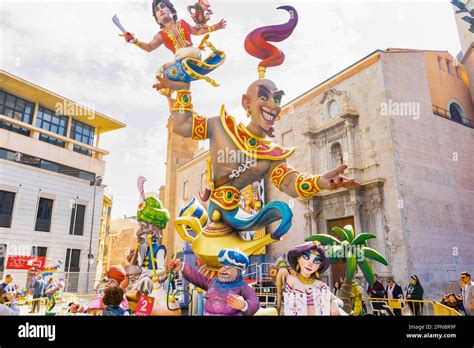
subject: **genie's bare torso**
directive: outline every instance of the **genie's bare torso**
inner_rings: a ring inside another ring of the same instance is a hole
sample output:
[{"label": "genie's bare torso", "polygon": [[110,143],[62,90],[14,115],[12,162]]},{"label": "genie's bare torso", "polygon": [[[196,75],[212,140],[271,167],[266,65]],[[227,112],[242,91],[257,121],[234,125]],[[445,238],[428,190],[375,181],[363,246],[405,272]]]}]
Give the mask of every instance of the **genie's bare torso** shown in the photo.
[{"label": "genie's bare torso", "polygon": [[219,117],[213,117],[208,120],[208,137],[210,141],[209,151],[212,161],[212,167],[214,180],[218,179],[224,176],[228,176],[234,170],[238,170],[239,167],[247,161],[251,161],[251,165],[236,178],[231,179],[224,185],[231,186],[241,189],[254,182],[262,179],[270,170],[274,161],[262,159],[251,158],[245,155],[236,145],[226,132]]}]

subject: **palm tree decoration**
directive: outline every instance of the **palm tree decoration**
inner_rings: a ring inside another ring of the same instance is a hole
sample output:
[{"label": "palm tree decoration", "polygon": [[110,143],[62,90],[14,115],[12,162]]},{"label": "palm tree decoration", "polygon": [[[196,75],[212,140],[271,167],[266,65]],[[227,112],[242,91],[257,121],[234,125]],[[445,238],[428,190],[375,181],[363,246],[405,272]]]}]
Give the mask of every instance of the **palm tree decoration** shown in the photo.
[{"label": "palm tree decoration", "polygon": [[347,225],[342,229],[336,226],[331,230],[342,240],[339,240],[333,236],[328,234],[317,234],[306,238],[305,241],[315,241],[327,246],[326,251],[331,262],[345,259],[346,263],[346,273],[344,281],[340,291],[340,297],[344,303],[343,309],[348,313],[352,312],[351,292],[354,276],[357,271],[358,266],[371,287],[373,284],[373,280],[374,272],[373,267],[369,259],[377,261],[385,265],[389,265],[386,259],[377,251],[367,246],[367,239],[377,238],[373,233],[362,233],[356,236],[352,225]]}]

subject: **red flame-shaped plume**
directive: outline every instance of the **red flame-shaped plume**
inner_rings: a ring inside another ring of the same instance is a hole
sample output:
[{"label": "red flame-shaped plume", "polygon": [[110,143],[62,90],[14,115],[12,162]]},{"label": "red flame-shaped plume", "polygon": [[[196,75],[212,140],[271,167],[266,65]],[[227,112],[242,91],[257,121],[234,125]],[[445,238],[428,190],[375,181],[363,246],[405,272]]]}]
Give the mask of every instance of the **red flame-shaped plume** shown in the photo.
[{"label": "red flame-shaped plume", "polygon": [[281,65],[286,57],[283,52],[268,42],[281,42],[290,36],[297,25],[298,19],[298,14],[295,8],[291,6],[282,6],[277,9],[283,9],[289,12],[290,18],[288,22],[284,24],[261,27],[254,30],[247,35],[244,45],[247,52],[251,55],[262,60],[258,65],[260,74],[260,78],[262,78],[266,67],[271,67]]}]

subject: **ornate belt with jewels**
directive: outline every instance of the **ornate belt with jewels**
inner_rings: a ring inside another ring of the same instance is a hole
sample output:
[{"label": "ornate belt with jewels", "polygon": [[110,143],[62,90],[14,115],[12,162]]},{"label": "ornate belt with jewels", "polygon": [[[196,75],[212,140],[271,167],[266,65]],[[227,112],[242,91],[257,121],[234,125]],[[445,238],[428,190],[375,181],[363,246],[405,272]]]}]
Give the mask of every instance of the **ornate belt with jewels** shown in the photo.
[{"label": "ornate belt with jewels", "polygon": [[234,187],[230,186],[223,186],[218,188],[214,189],[211,194],[210,201],[214,203],[225,210],[232,210],[240,206],[240,201],[241,195],[240,190]]}]

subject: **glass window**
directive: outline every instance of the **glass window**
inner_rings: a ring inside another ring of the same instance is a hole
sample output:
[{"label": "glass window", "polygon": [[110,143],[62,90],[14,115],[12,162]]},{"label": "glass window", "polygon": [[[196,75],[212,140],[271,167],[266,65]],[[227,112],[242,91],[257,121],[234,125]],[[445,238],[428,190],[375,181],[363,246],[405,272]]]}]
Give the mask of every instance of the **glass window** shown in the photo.
[{"label": "glass window", "polygon": [[74,235],[83,235],[85,213],[86,205],[76,204],[72,209],[71,215],[70,224],[69,234]]},{"label": "glass window", "polygon": [[78,272],[79,272],[80,268],[80,256],[81,250],[77,249],[70,249],[68,248],[67,250],[65,264],[65,271]]},{"label": "glass window", "polygon": [[[94,127],[81,122],[77,120],[73,119],[71,129],[71,138],[80,142],[93,146],[94,142],[94,135],[95,129]],[[76,145],[75,144],[73,150],[77,152],[82,153],[89,156],[92,154],[90,150],[88,150]]]},{"label": "glass window", "polygon": [[0,272],[3,272],[4,269],[7,250],[7,245],[5,244],[0,244]]},{"label": "glass window", "polygon": [[[34,109],[34,104],[23,99],[3,91],[0,91],[0,114],[16,119],[29,124],[32,124],[33,113]],[[0,127],[5,129],[29,136],[31,132],[25,128],[15,126],[4,122],[0,122]]]},{"label": "glass window", "polygon": [[0,227],[10,228],[11,226],[12,216],[15,197],[15,193],[6,191],[0,191]]},{"label": "glass window", "polygon": [[32,247],[31,256],[46,257],[47,253],[47,247],[34,246]]},{"label": "glass window", "polygon": [[32,166],[66,175],[70,176],[75,177],[89,181],[93,181],[95,178],[95,173],[86,172],[81,170],[52,162],[48,161],[35,157],[23,154],[18,152],[14,152],[4,149],[0,148],[0,159],[4,159],[27,165]]},{"label": "glass window", "polygon": [[451,114],[451,119],[457,122],[462,123],[463,123],[462,109],[461,108],[458,104],[453,102],[450,106],[449,108],[450,116]]},{"label": "glass window", "polygon": [[[54,111],[40,106],[38,112],[36,122],[36,126],[45,130],[55,133],[59,135],[66,136],[67,132],[67,127],[68,117],[66,116],[57,115]],[[41,133],[39,139],[46,142],[62,147],[66,146],[64,142],[55,138],[42,134]]]},{"label": "glass window", "polygon": [[55,172],[59,172],[60,169],[60,165],[55,163],[44,160],[40,160],[40,168],[43,169]]},{"label": "glass window", "polygon": [[51,221],[52,215],[53,205],[54,201],[53,200],[41,197],[38,206],[36,222],[35,227],[35,231],[50,232]]}]

